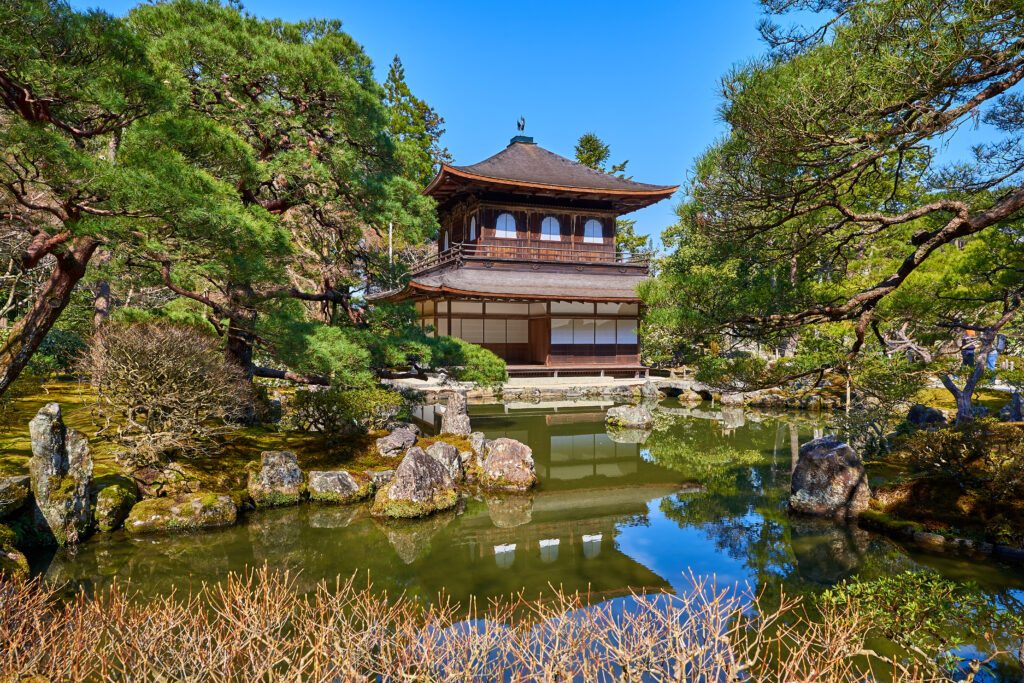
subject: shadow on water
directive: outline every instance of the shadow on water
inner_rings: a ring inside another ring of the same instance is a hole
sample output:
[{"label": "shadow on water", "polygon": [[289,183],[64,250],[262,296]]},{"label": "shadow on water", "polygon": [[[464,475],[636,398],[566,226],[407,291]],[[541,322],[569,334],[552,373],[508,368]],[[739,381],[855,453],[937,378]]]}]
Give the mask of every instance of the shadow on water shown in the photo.
[{"label": "shadow on water", "polygon": [[603,416],[610,403],[584,402],[483,404],[471,406],[473,426],[491,438],[511,437],[532,447],[540,485],[527,496],[474,496],[463,499],[457,509],[422,520],[395,522],[369,518],[366,506],[301,506],[253,513],[239,526],[196,535],[130,538],[122,532],[94,537],[73,556],[63,553],[33,557],[36,570],[49,578],[89,588],[128,582],[143,595],[161,594],[220,579],[253,564],[301,571],[300,586],[308,590],[321,580],[368,571],[376,587],[432,599],[442,592],[463,603],[471,596],[540,595],[550,586],[589,593],[593,601],[623,597],[638,589],[684,591],[688,574],[717,577],[718,586],[737,584],[771,592],[812,594],[845,579],[879,577],[909,569],[931,568],[952,579],[976,581],[993,601],[1018,607],[1024,596],[1024,572],[1014,568],[910,550],[864,530],[827,521],[790,518],[786,511],[789,483],[800,443],[823,433],[823,424],[812,414],[770,414],[735,408],[683,407],[671,399],[657,406],[655,429],[608,434]]}]

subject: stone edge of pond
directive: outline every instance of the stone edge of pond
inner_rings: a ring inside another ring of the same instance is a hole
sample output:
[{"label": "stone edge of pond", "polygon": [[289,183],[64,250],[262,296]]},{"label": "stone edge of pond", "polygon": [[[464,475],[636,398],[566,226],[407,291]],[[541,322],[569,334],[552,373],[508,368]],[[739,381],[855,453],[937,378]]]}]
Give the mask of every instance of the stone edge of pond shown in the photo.
[{"label": "stone edge of pond", "polygon": [[897,539],[912,541],[921,548],[945,554],[950,553],[959,553],[978,554],[1002,561],[1024,565],[1024,550],[1001,544],[975,540],[963,537],[941,534],[925,531],[919,522],[897,519],[876,510],[865,510],[857,516],[858,525]]}]

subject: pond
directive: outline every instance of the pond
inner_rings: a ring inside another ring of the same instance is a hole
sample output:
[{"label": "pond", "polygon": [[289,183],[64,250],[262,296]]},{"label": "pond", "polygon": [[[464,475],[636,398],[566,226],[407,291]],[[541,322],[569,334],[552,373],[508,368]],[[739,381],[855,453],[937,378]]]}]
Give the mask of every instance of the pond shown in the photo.
[{"label": "pond", "polygon": [[822,425],[813,414],[770,415],[737,409],[683,408],[671,398],[660,405],[656,431],[610,436],[604,428],[604,412],[612,403],[589,402],[483,404],[470,406],[473,426],[491,438],[506,436],[526,442],[533,450],[540,485],[528,496],[468,497],[457,510],[409,523],[382,522],[368,517],[368,506],[302,506],[252,513],[237,527],[195,535],[130,538],[122,532],[95,537],[72,554],[33,557],[34,569],[48,578],[90,588],[126,582],[143,595],[180,591],[256,564],[301,571],[299,584],[310,588],[318,581],[368,570],[375,586],[433,599],[442,591],[458,601],[520,592],[535,596],[552,586],[588,592],[594,601],[624,596],[637,589],[685,590],[689,573],[715,576],[719,585],[746,584],[792,594],[814,592],[851,577],[872,578],[911,569],[929,568],[956,580],[977,582],[990,599],[1012,610],[1024,604],[1024,570],[994,563],[924,553],[863,530],[826,521],[790,518],[786,513],[789,479],[799,444],[822,433]]}]

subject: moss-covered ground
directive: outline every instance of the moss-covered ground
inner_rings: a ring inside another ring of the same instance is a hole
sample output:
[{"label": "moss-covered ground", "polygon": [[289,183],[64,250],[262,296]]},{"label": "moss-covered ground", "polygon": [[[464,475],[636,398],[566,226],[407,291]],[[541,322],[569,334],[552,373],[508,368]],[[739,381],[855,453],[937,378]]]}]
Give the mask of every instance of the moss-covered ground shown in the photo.
[{"label": "moss-covered ground", "polygon": [[[247,467],[250,462],[259,462],[261,452],[268,450],[287,450],[296,452],[299,465],[304,471],[346,469],[354,471],[393,469],[397,462],[383,458],[376,452],[375,441],[381,434],[356,434],[327,440],[322,435],[278,430],[272,427],[259,426],[232,431],[219,439],[216,454],[177,461],[188,480],[194,481],[200,490],[228,491],[244,488],[247,477]],[[65,425],[84,433],[89,439],[94,460],[94,476],[99,477],[119,474],[121,468],[113,457],[120,447],[114,442],[95,436],[98,428],[93,419],[90,407],[93,396],[89,383],[67,382],[50,382],[25,395],[14,397],[3,413],[3,422],[0,426],[0,476],[27,474],[31,448],[27,424],[41,407],[52,400],[60,403]]]}]

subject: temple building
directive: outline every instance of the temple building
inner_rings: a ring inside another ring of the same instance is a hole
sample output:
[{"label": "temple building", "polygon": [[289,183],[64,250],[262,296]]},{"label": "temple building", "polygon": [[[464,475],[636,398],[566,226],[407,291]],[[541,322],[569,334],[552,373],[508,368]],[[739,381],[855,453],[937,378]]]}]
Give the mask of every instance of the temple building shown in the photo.
[{"label": "temple building", "polygon": [[645,184],[599,172],[546,150],[522,134],[496,155],[472,166],[443,166],[424,192],[437,200],[440,230],[434,255],[414,265],[407,286],[369,297],[380,300],[414,300],[421,324],[441,335],[450,335],[485,347],[507,361],[509,374],[637,374],[642,372],[637,331],[641,304],[635,287],[648,276],[649,256],[620,253],[615,246],[616,218],[671,196],[679,187]]}]

